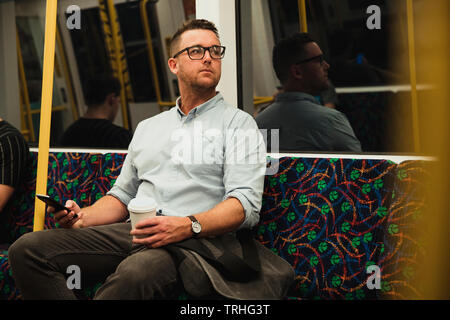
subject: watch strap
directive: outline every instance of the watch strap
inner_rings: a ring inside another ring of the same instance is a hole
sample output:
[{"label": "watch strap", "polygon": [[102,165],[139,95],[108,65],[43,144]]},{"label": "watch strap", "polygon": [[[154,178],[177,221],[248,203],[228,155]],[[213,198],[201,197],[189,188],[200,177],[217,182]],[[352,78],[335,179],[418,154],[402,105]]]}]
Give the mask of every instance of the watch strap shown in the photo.
[{"label": "watch strap", "polygon": [[198,221],[195,217],[191,215],[192,216],[188,216],[189,219],[193,222],[197,222],[198,224]]},{"label": "watch strap", "polygon": [[191,221],[192,222],[191,225],[191,230],[193,234],[193,237],[196,238],[197,238],[200,232],[195,232],[194,228],[194,224],[198,224],[200,227],[201,229],[201,225],[198,221],[194,216],[188,216],[188,217]]}]

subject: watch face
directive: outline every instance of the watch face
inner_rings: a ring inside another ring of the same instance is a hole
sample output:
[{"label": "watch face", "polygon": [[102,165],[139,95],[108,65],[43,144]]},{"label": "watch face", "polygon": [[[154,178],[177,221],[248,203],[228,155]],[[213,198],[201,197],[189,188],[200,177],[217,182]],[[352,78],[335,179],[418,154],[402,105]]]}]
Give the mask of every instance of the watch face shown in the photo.
[{"label": "watch face", "polygon": [[192,228],[193,232],[197,234],[201,232],[201,227],[200,223],[196,222],[193,222],[192,224]]}]

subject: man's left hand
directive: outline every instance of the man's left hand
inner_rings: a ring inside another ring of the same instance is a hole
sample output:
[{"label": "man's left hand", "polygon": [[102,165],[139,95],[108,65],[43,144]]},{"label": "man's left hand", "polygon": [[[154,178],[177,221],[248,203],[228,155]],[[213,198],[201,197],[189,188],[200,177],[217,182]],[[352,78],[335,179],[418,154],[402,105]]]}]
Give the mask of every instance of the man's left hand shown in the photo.
[{"label": "man's left hand", "polygon": [[[156,216],[141,221],[135,225],[135,228],[129,233],[134,236],[133,238],[133,243],[145,245],[151,248],[156,248],[164,246],[168,244],[182,241],[192,236],[191,225],[191,220],[187,217],[163,216]],[[140,238],[135,237],[140,235]]]}]

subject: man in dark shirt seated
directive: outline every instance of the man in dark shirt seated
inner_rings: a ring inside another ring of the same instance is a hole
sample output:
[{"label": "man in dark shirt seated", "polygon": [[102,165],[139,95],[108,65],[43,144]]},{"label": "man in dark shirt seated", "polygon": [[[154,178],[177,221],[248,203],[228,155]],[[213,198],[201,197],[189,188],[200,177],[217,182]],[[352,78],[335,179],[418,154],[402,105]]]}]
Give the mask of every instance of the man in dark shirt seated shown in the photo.
[{"label": "man in dark shirt seated", "polygon": [[88,107],[85,114],[66,129],[60,140],[60,145],[68,147],[118,148],[123,149],[127,149],[132,137],[132,135],[130,131],[113,123],[118,111],[120,102],[120,93],[121,87],[119,82],[115,77],[101,75],[91,80],[86,87],[87,92],[86,101]]},{"label": "man in dark shirt seated", "polygon": [[29,147],[26,141],[20,131],[6,121],[0,118],[0,249],[5,248],[8,237],[7,236],[8,230],[4,230],[4,225],[6,217],[7,207],[11,205],[10,201],[14,194],[14,193],[23,181],[26,175],[26,171],[29,165]]},{"label": "man in dark shirt seated", "polygon": [[26,169],[28,165],[29,157],[29,148],[27,143],[20,131],[6,121],[0,118],[0,214],[14,192],[15,188],[19,186],[22,181]]},{"label": "man in dark shirt seated", "polygon": [[[276,97],[274,103],[256,117],[256,121],[260,129],[279,129],[279,151],[342,151],[361,152],[361,146],[353,131],[348,120],[344,114],[334,109],[320,105],[314,97],[328,88],[328,70],[330,66],[324,59],[321,49],[307,33],[298,33],[288,38],[283,40],[273,48],[273,65],[277,76],[283,86],[282,91]],[[268,150],[271,151],[271,133],[268,133]]]}]

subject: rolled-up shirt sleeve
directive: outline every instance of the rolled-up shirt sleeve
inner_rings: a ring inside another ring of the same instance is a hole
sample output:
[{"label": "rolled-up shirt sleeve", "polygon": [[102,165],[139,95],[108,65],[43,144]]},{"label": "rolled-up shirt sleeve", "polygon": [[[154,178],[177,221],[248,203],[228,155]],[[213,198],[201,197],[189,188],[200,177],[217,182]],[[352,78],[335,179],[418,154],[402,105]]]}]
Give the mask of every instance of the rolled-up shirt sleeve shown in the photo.
[{"label": "rolled-up shirt sleeve", "polygon": [[239,228],[250,228],[256,225],[259,220],[259,213],[261,208],[264,183],[264,177],[266,170],[266,149],[263,138],[253,118],[248,114],[241,112],[234,117],[227,131],[225,146],[225,152],[224,175],[223,180],[225,188],[224,200],[232,197],[239,200],[244,210],[245,216],[245,220]]}]

